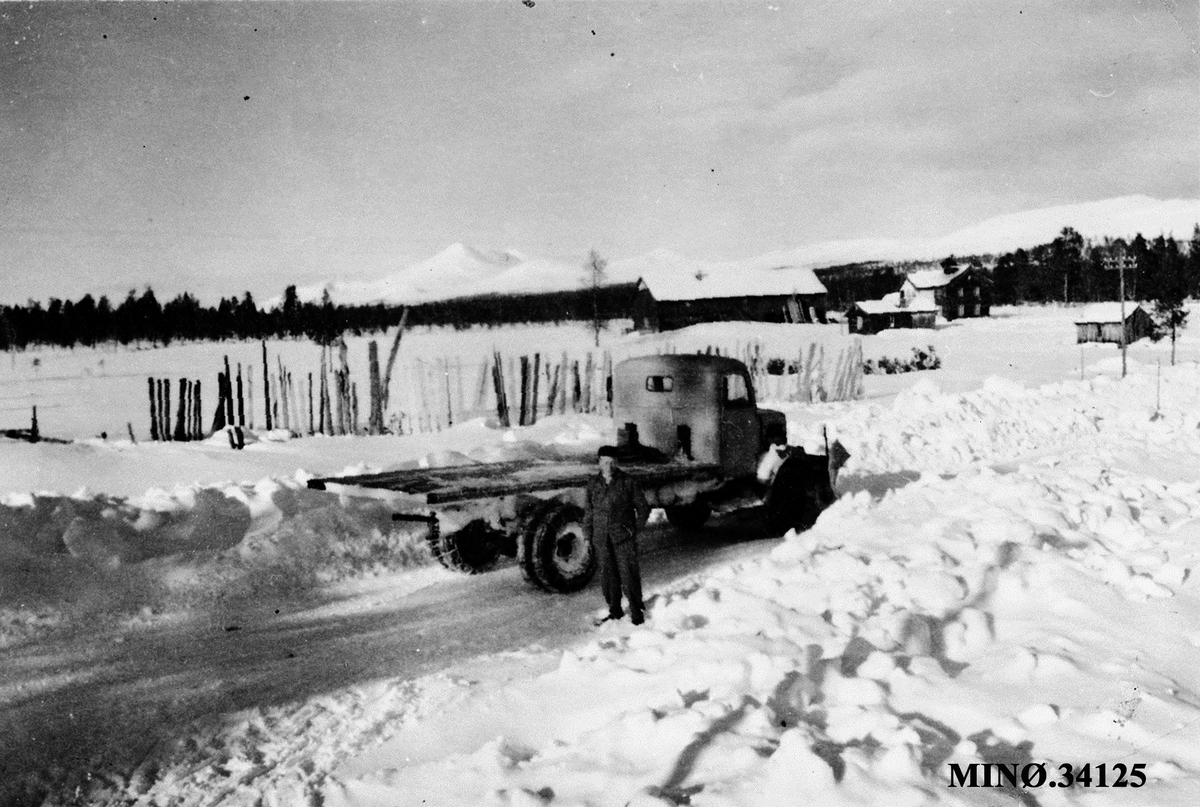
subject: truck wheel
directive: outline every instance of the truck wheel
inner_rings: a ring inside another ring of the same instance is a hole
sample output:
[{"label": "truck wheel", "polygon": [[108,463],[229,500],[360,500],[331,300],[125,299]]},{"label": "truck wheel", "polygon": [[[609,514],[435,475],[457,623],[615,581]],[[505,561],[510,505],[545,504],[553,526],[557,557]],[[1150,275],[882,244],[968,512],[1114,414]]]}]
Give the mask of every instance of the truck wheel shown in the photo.
[{"label": "truck wheel", "polygon": [[517,535],[517,550],[516,559],[524,580],[531,585],[543,589],[549,589],[539,578],[534,562],[537,533],[546,516],[558,506],[560,502],[550,500],[542,502],[536,507],[522,526]]},{"label": "truck wheel", "polygon": [[711,509],[707,503],[702,500],[698,500],[685,505],[675,505],[664,508],[668,520],[672,526],[683,532],[697,532],[703,527],[711,514]]},{"label": "truck wheel", "polygon": [[452,570],[475,574],[487,571],[494,567],[499,553],[498,540],[500,536],[481,518],[467,524],[464,528],[453,533],[441,534],[436,528],[430,531],[429,541],[435,557],[446,567]]},{"label": "truck wheel", "polygon": [[821,479],[815,477],[815,469],[809,469],[794,457],[783,463],[776,473],[765,501],[767,527],[774,534],[782,535],[792,528],[799,532],[812,527],[823,508]]},{"label": "truck wheel", "polygon": [[560,592],[576,591],[586,586],[595,572],[596,560],[591,543],[584,533],[583,525],[584,511],[576,505],[560,502],[546,513],[535,531],[532,544],[532,566],[538,582],[547,589]]}]

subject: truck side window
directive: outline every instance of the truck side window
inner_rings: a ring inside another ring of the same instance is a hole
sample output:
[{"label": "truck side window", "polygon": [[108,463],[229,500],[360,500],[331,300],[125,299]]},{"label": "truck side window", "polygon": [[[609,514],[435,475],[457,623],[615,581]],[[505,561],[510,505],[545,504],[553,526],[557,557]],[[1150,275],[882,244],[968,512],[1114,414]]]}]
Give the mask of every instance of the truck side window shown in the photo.
[{"label": "truck side window", "polygon": [[646,380],[646,390],[652,392],[669,392],[673,390],[673,377],[669,376],[648,376]]},{"label": "truck side window", "polygon": [[745,377],[740,374],[735,373],[725,374],[725,399],[726,403],[735,404],[747,404],[751,401]]}]

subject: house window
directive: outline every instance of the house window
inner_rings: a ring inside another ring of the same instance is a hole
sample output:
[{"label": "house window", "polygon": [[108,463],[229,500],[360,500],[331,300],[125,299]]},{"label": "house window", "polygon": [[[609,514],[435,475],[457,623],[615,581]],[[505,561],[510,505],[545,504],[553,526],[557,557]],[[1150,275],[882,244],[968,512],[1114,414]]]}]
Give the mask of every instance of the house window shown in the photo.
[{"label": "house window", "polygon": [[648,376],[646,380],[646,390],[652,392],[669,392],[673,390],[673,377],[669,376]]},{"label": "house window", "polygon": [[981,305],[976,303],[973,307],[973,316],[981,316]]},{"label": "house window", "polygon": [[977,286],[973,290],[973,296],[977,299],[981,299],[981,287]]},{"label": "house window", "polygon": [[964,296],[964,289],[963,287],[959,287],[958,291],[958,295],[960,298]]},{"label": "house window", "polygon": [[747,383],[745,377],[737,373],[725,374],[725,402],[731,404],[746,404],[750,402],[750,397]]},{"label": "house window", "polygon": [[962,318],[965,314],[965,305],[961,304],[958,307],[958,316]]}]

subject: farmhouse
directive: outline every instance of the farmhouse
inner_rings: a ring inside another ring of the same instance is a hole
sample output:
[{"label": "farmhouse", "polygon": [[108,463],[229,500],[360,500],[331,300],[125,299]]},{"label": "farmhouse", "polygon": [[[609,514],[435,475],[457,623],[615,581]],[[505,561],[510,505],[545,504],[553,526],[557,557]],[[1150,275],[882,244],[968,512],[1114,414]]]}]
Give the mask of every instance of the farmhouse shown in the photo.
[{"label": "farmhouse", "polygon": [[969,317],[988,316],[990,311],[991,293],[991,281],[980,269],[967,265],[952,265],[946,268],[931,269],[914,271],[908,275],[900,290],[901,297],[910,303],[917,299],[924,299],[933,304],[947,320]]},{"label": "farmhouse", "polygon": [[[1121,321],[1121,304],[1117,302],[1102,302],[1086,306],[1074,319],[1077,333],[1077,343],[1095,342],[1120,343],[1122,330]],[[1125,316],[1124,325],[1125,343],[1129,344],[1151,334],[1153,330],[1153,321],[1149,314],[1137,303],[1127,302],[1125,306]]]},{"label": "farmhouse", "polygon": [[639,330],[673,330],[704,322],[729,321],[754,321],[788,323],[826,323],[825,288],[809,268],[780,267],[772,269],[743,269],[726,273],[701,271],[665,273],[638,279],[633,308],[634,327]]},{"label": "farmhouse", "polygon": [[860,301],[855,302],[847,312],[847,320],[850,333],[873,334],[883,330],[898,328],[933,328],[939,308],[930,300],[921,297],[907,302],[899,292],[885,295],[884,299]]}]

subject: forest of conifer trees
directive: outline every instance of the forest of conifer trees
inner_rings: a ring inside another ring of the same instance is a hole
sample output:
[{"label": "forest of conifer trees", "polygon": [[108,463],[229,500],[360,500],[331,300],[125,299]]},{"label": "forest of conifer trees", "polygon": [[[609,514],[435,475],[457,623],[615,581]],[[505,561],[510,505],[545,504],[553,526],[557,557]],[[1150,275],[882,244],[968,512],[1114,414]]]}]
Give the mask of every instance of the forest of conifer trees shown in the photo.
[{"label": "forest of conifer trees", "polygon": [[[24,305],[0,306],[0,349],[13,350],[37,345],[86,346],[108,343],[168,344],[174,341],[212,341],[275,338],[307,338],[326,345],[340,335],[380,332],[399,323],[404,306],[382,304],[353,306],[335,305],[326,293],[321,303],[299,301],[295,286],[287,287],[281,305],[261,309],[250,294],[222,299],[214,306],[205,306],[186,291],[163,304],[149,287],[139,294],[132,290],[119,304],[87,294],[77,301],[52,299],[46,304],[32,300]],[[1153,239],[1087,241],[1077,231],[1066,227],[1052,242],[998,256],[950,256],[944,262],[969,262],[991,273],[994,304],[1065,302],[1076,303],[1118,299],[1118,260],[1126,266],[1126,298],[1179,306],[1184,299],[1200,297],[1200,228],[1198,224],[1187,243],[1161,235]],[[635,285],[617,284],[565,292],[481,296],[410,305],[408,325],[464,327],[591,320],[597,315],[604,320],[630,317]],[[906,265],[873,263],[817,270],[829,290],[831,311],[845,306],[845,300],[875,299],[900,287]]]},{"label": "forest of conifer trees", "polygon": [[[0,349],[10,350],[39,345],[88,346],[107,343],[164,345],[176,341],[213,341],[276,338],[307,338],[326,345],[344,333],[359,334],[379,332],[399,324],[404,306],[380,304],[352,306],[334,305],[327,292],[320,303],[299,301],[294,285],[288,287],[278,307],[260,308],[248,291],[242,298],[224,298],[215,306],[204,306],[192,295],[184,292],[162,305],[150,287],[140,294],[133,291],[115,308],[106,297],[94,298],[89,294],[76,301],[52,299],[44,307],[39,301],[0,307]],[[407,325],[464,327],[591,320],[597,309],[604,320],[628,317],[634,288],[630,283],[598,288],[564,292],[462,298],[410,305]]]}]

